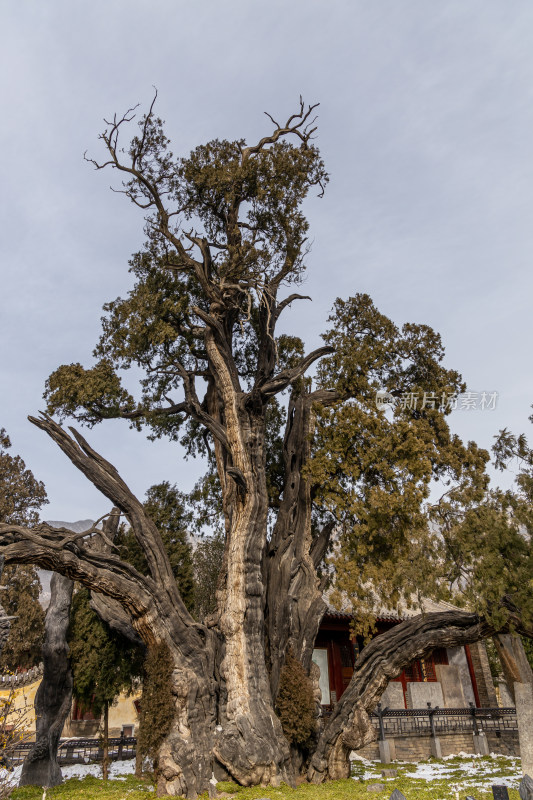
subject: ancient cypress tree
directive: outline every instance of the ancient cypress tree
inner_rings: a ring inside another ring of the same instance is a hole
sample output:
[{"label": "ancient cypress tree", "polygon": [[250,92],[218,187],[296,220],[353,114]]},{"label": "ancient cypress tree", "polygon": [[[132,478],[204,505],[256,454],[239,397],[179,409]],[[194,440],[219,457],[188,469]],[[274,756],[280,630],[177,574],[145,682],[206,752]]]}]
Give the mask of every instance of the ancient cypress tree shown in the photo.
[{"label": "ancient cypress tree", "polygon": [[[173,720],[158,750],[159,793],[195,795],[208,789],[211,775],[225,772],[244,785],[295,780],[289,745],[274,709],[285,655],[289,650],[308,674],[314,642],[325,608],[322,591],[330,574],[323,561],[335,535],[338,584],[369,611],[368,580],[380,575],[386,596],[393,601],[417,584],[437,597],[461,586],[462,565],[456,558],[457,538],[479,532],[474,509],[485,499],[487,453],[452,436],[446,420],[450,399],[464,388],[460,375],[442,366],[443,350],[439,336],[427,326],[408,324],[399,329],[362,294],[336,303],[323,346],[307,354],[300,339],[279,333],[279,321],[302,296],[300,290],[308,247],[308,224],[301,207],[311,191],[322,194],[328,178],[314,139],[313,109],[302,104],[295,114],[254,144],[216,140],[196,148],[188,157],[175,159],[152,105],[128,148],[119,144],[119,136],[135,112],[111,120],[101,138],[107,155],[95,168],[116,170],[124,179],[122,189],[132,202],[146,211],[146,246],[130,261],[135,284],[127,296],[107,303],[95,366],[65,365],[49,376],[46,393],[49,412],[90,425],[118,416],[140,430],[181,442],[189,456],[205,455],[210,469],[206,480],[218,489],[225,537],[213,615],[197,621],[187,609],[156,524],[113,466],[73,428],[70,435],[47,414],[30,420],[52,438],[80,471],[125,515],[146,561],[147,574],[120,558],[112,547],[95,553],[84,535],[45,526],[0,525],[0,543],[7,563],[36,563],[65,574],[112,600],[123,620],[149,647],[165,645],[172,660]],[[513,580],[504,580],[473,608],[414,618],[371,642],[361,653],[350,685],[311,749],[307,776],[313,782],[347,774],[349,752],[375,737],[368,717],[388,683],[407,663],[439,646],[461,645],[509,628],[530,635],[530,597],[516,597]],[[137,399],[120,384],[120,369],[134,365],[145,372]],[[434,509],[427,506],[433,479],[446,483],[446,493]],[[478,564],[463,547],[464,566],[476,587]],[[517,540],[513,525],[490,540],[493,552],[506,537]],[[387,411],[376,404],[376,391],[387,390],[394,401]],[[446,534],[436,538],[430,522],[437,515]],[[419,398],[418,404],[400,402],[405,393]],[[320,362],[313,380],[306,376],[314,363]]]}]

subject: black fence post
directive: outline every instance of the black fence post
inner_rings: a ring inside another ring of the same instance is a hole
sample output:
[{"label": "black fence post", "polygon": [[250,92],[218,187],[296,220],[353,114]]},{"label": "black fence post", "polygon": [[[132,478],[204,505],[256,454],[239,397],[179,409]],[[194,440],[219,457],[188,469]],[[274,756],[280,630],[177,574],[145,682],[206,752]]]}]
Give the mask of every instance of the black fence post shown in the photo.
[{"label": "black fence post", "polygon": [[429,702],[427,703],[430,726],[431,737],[436,739],[436,734],[434,720],[434,715],[438,707],[437,706],[435,710],[431,708],[431,703]]},{"label": "black fence post", "polygon": [[469,706],[470,704],[470,709],[472,717],[473,723],[474,735],[479,735],[479,728],[477,719],[476,714],[477,709],[474,703],[470,701]]},{"label": "black fence post", "polygon": [[381,702],[379,702],[377,706],[376,712],[378,717],[379,725],[379,740],[384,742],[385,738],[385,732],[383,720],[383,714],[389,709],[382,710]]}]

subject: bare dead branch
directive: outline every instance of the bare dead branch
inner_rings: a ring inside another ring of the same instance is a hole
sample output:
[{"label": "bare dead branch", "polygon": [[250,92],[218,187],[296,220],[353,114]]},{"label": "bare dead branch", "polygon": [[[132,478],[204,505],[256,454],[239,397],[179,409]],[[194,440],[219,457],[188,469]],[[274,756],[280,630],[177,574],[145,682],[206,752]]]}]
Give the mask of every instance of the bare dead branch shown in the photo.
[{"label": "bare dead branch", "polygon": [[291,134],[296,135],[306,147],[317,127],[311,127],[316,119],[316,117],[309,122],[310,117],[319,104],[309,105],[306,110],[302,97],[300,97],[300,111],[290,116],[284,126],[277,123],[271,115],[265,112],[266,115],[276,127],[274,131],[271,135],[264,137],[254,146],[248,146],[242,149],[242,164],[251,156],[259,152],[265,147],[278,141],[280,137]]},{"label": "bare dead branch", "polygon": [[31,563],[60,573],[119,601],[128,611],[133,613],[133,607],[127,597],[136,598],[136,616],[147,612],[152,602],[153,581],[139,573],[128,563],[111,554],[104,557],[79,541],[74,540],[65,542],[64,528],[53,528],[47,525],[41,525],[31,529],[23,526],[4,523],[0,523],[0,544],[6,563]]},{"label": "bare dead branch", "polygon": [[147,410],[138,410],[130,412],[121,411],[120,416],[125,419],[135,420],[136,419],[146,418],[151,413],[156,412],[159,414],[167,416],[177,415],[182,413],[189,414],[189,406],[187,402],[182,402],[178,403],[173,403],[166,407],[146,409]]},{"label": "bare dead branch", "polygon": [[275,316],[276,320],[277,320],[286,307],[296,300],[312,300],[311,296],[306,296],[295,293],[293,293],[278,304],[275,310]]}]

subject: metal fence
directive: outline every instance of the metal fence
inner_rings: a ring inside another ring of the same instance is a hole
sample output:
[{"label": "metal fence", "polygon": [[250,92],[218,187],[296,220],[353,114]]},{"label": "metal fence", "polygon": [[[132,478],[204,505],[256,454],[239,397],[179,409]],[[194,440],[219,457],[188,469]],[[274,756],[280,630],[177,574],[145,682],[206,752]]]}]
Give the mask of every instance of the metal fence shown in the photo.
[{"label": "metal fence", "polygon": [[[469,733],[473,734],[495,732],[497,736],[503,731],[518,731],[515,708],[488,708],[448,709],[435,708],[417,709],[383,709],[379,703],[376,711],[370,715],[380,739],[414,735],[427,735],[436,736],[443,733]],[[80,738],[61,741],[58,750],[58,760],[61,765],[91,763],[103,760],[102,739],[92,738]],[[122,737],[109,738],[109,760],[127,760],[135,757],[137,741],[136,737]],[[33,742],[26,742],[18,745],[10,757],[10,766],[14,766],[23,762]]]},{"label": "metal fence", "polygon": [[450,709],[432,708],[428,705],[427,709],[382,709],[380,703],[377,709],[371,716],[372,721],[379,731],[380,739],[409,735],[425,735],[429,734],[435,736],[441,733],[468,733],[477,734],[481,732],[498,732],[518,729],[515,708],[478,708]]},{"label": "metal fence", "polygon": [[[103,748],[101,739],[80,738],[61,741],[58,750],[58,762],[62,765],[91,763],[103,760]],[[109,739],[109,760],[126,760],[136,757],[136,737],[118,737]],[[34,742],[25,742],[17,746],[10,758],[10,766],[14,766],[23,762]]]}]

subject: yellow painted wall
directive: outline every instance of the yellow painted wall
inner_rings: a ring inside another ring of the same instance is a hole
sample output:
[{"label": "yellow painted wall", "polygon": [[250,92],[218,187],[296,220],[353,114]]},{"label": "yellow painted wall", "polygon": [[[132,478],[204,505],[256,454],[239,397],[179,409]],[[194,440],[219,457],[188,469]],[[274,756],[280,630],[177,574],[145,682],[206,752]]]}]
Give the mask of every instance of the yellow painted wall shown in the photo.
[{"label": "yellow painted wall", "polygon": [[[35,710],[34,705],[35,695],[40,684],[40,679],[32,683],[14,689],[14,702],[13,711],[8,717],[7,722],[14,725],[23,716],[25,728],[34,736],[35,732]],[[138,717],[134,704],[134,700],[138,699],[140,694],[129,696],[121,694],[114,705],[109,708],[109,732],[111,736],[119,736],[124,725],[131,725],[134,729],[134,736],[137,732]],[[10,688],[0,688],[0,703],[8,701],[10,694]],[[71,736],[74,732],[69,725],[68,719],[65,728],[64,735]]]},{"label": "yellow painted wall", "polygon": [[[15,688],[13,692],[13,711],[7,716],[7,724],[18,726],[22,724],[25,730],[34,735],[35,731],[35,712],[34,705],[35,695],[41,680],[39,680],[27,685]],[[3,704],[9,700],[11,691],[7,686],[0,684],[0,701]]]},{"label": "yellow painted wall", "polygon": [[134,729],[134,736],[137,732],[138,722],[138,715],[133,704],[135,699],[139,699],[139,695],[127,696],[121,694],[114,705],[109,708],[109,723],[110,735],[120,735],[123,725],[132,725]]}]

